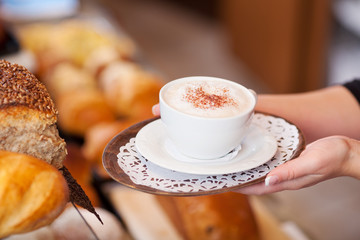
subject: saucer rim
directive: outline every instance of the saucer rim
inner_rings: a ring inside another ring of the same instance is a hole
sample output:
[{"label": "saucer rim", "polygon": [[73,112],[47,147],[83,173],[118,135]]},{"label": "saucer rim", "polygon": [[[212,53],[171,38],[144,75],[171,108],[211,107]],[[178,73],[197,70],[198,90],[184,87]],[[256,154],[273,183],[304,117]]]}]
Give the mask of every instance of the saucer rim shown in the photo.
[{"label": "saucer rim", "polygon": [[[166,135],[165,131],[157,131],[157,135],[148,134],[144,137],[142,134],[148,133],[150,131],[159,130],[159,127],[164,127],[160,118],[147,124],[142,128],[140,129],[135,138],[135,144],[137,152],[144,158],[150,162],[160,167],[170,170],[185,174],[206,175],[216,175],[229,174],[251,170],[262,165],[271,160],[278,150],[278,146],[275,138],[258,125],[253,123],[250,125],[255,129],[251,130],[261,135],[256,136],[262,139],[262,144],[266,145],[267,149],[269,153],[259,161],[259,149],[255,152],[250,150],[251,151],[250,155],[246,156],[241,155],[241,149],[237,156],[221,165],[217,162],[211,162],[215,160],[204,160],[204,162],[196,161],[198,162],[188,162],[182,161],[173,156],[169,153],[165,147],[165,141],[169,139],[164,135]],[[148,136],[156,138],[151,140],[148,137],[146,140],[147,144],[153,142],[157,141],[158,150],[165,154],[166,160],[158,160],[159,155],[155,153],[155,157],[153,148],[149,148],[140,144],[145,143],[145,141],[138,138],[145,138]],[[254,159],[254,155],[257,156],[256,160],[257,163],[250,166],[242,166],[246,163],[239,163],[239,161],[243,161],[246,159]],[[250,151],[248,146],[246,150]],[[170,165],[165,161],[169,161]]]}]

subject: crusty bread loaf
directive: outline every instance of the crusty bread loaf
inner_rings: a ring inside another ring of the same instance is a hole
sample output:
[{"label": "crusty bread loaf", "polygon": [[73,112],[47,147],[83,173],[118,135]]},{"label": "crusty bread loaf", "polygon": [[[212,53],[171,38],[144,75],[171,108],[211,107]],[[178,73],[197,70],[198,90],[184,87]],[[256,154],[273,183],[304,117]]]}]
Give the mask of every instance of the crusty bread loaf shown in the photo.
[{"label": "crusty bread loaf", "polygon": [[40,159],[44,160],[58,168],[62,168],[62,163],[66,156],[66,145],[64,141],[59,135],[56,125],[57,117],[57,111],[51,98],[44,85],[31,73],[25,68],[16,64],[12,64],[4,60],[0,60],[0,136],[1,140],[0,145],[0,150],[5,150],[15,152],[28,154]]},{"label": "crusty bread loaf", "polygon": [[65,207],[68,201],[69,194],[66,181],[59,171],[49,164],[41,160],[28,155],[4,151],[0,151],[0,230],[0,238],[13,234],[27,232],[49,224],[59,215]]},{"label": "crusty bread loaf", "polygon": [[260,239],[253,213],[250,206],[247,196],[237,193],[230,192],[221,194],[192,197],[179,197],[157,196],[157,198],[173,223],[185,239],[194,240],[223,240],[221,239],[234,240],[242,239],[251,240],[256,240]]}]

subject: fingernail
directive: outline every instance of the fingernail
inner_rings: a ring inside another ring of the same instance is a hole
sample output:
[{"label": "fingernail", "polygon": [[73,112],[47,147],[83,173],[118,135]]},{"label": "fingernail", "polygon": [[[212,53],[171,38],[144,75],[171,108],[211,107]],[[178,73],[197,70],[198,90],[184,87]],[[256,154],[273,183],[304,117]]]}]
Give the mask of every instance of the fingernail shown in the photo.
[{"label": "fingernail", "polygon": [[273,185],[279,182],[279,177],[275,175],[274,176],[270,176],[266,177],[265,182],[265,186],[268,186]]}]

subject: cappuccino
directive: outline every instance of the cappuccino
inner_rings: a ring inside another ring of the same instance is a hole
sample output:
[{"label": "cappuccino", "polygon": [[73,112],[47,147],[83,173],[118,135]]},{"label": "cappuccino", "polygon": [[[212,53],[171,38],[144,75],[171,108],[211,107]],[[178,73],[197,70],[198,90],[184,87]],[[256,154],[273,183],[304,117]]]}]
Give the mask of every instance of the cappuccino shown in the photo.
[{"label": "cappuccino", "polygon": [[162,97],[169,106],[183,113],[206,118],[223,118],[235,116],[252,110],[254,103],[253,98],[248,91],[238,84],[228,81],[212,79],[201,79],[200,79],[176,82],[164,89]]},{"label": "cappuccino", "polygon": [[160,91],[159,102],[161,119],[166,130],[167,136],[179,152],[184,155],[192,158],[208,160],[222,157],[234,149],[239,147],[242,141],[246,135],[250,126],[257,98],[256,93],[234,82],[212,77],[196,76],[178,79],[167,83]]}]

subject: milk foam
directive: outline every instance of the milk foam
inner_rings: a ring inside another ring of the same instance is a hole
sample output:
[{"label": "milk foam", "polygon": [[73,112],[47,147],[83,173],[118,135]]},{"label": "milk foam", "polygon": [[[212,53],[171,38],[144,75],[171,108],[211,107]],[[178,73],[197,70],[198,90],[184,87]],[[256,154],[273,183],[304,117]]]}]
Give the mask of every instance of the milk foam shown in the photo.
[{"label": "milk foam", "polygon": [[175,83],[169,86],[163,94],[163,98],[166,103],[177,110],[184,113],[201,117],[219,118],[235,116],[250,109],[253,103],[251,96],[244,89],[229,82],[217,80],[190,80],[188,81]]}]

